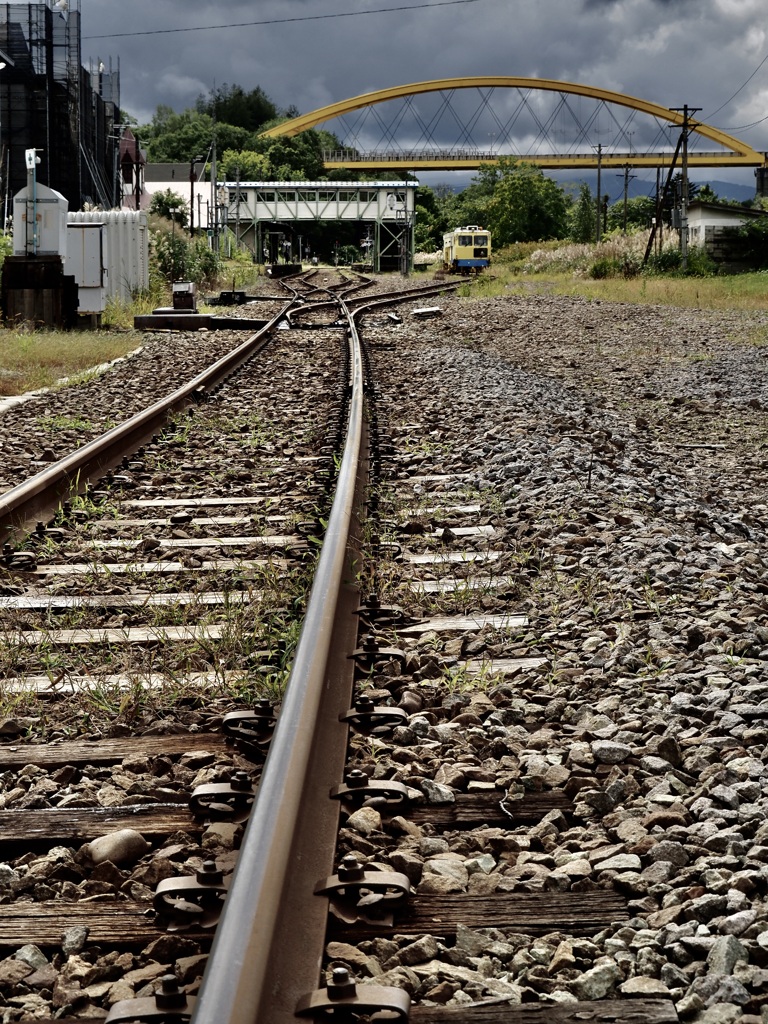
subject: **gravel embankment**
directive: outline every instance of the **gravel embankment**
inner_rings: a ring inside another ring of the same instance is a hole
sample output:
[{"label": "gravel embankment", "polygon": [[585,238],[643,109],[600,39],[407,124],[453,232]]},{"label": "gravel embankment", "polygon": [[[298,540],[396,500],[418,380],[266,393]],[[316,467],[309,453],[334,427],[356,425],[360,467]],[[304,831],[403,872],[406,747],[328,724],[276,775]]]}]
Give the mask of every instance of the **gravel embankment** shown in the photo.
[{"label": "gravel embankment", "polygon": [[[462,648],[435,649],[434,635],[409,657],[402,680],[379,680],[398,696],[416,690],[425,707],[371,757],[369,741],[358,746],[358,762],[376,775],[397,778],[424,791],[428,800],[451,799],[452,792],[503,784],[512,794],[563,787],[574,797],[578,824],[571,827],[558,811],[538,826],[440,835],[405,820],[390,832],[385,858],[425,893],[617,890],[629,900],[630,918],[585,939],[559,933],[539,938],[467,931],[459,934],[458,951],[433,938],[364,944],[358,952],[332,945],[328,956],[349,962],[358,975],[406,986],[419,1001],[455,1004],[502,997],[563,1002],[612,996],[671,995],[682,1018],[708,1023],[759,1019],[768,998],[768,747],[768,651],[764,411],[768,406],[764,317],[545,298],[494,300],[444,300],[442,319],[390,327],[372,317],[366,335],[373,343],[394,437],[410,473],[468,473],[472,501],[479,492],[497,532],[491,547],[507,550],[506,570],[516,576],[516,606],[531,618],[525,634],[501,644],[481,635],[463,643],[464,653],[546,655],[547,665],[496,685],[445,690],[434,678],[434,661],[448,663]],[[365,811],[344,835],[347,847],[382,860]],[[407,364],[409,387],[394,383]]]},{"label": "gravel embankment", "polygon": [[[408,725],[385,742],[357,741],[355,764],[423,790],[428,801],[450,800],[453,793],[497,786],[512,794],[563,787],[575,800],[577,825],[555,812],[537,826],[440,833],[400,816],[382,841],[376,809],[366,808],[347,822],[342,847],[393,865],[423,893],[579,892],[613,888],[628,898],[631,917],[586,938],[557,932],[540,938],[461,928],[454,948],[431,936],[329,947],[329,958],[349,964],[358,977],[404,986],[421,1002],[456,1005],[491,999],[569,1001],[633,995],[670,995],[682,1019],[717,1024],[738,1020],[757,1023],[768,1000],[768,727],[768,651],[764,411],[768,406],[764,315],[724,314],[546,298],[483,301],[446,298],[442,319],[417,322],[405,311],[398,327],[373,314],[367,328],[403,473],[469,473],[467,498],[486,506],[477,521],[493,522],[505,572],[516,576],[514,609],[527,612],[531,624],[515,638],[477,636],[438,651],[434,635],[418,641],[393,691],[415,693]],[[125,994],[142,994],[172,962],[183,981],[200,974],[199,946],[177,935],[119,965],[73,932],[61,954],[46,956],[32,948],[0,963],[0,1021],[55,1009],[95,1013]],[[58,898],[85,884],[93,897],[145,899],[172,859],[186,872],[199,864],[199,851],[180,834],[173,850],[151,852],[96,871],[82,853],[69,849],[0,866],[0,900]],[[190,756],[176,766],[127,762],[118,773],[1,778],[7,806],[45,801],[50,786],[70,786],[73,804],[89,803],[103,790],[150,794],[222,775],[227,758]],[[548,664],[497,685],[443,687],[440,667],[466,654],[545,655]],[[37,417],[82,414],[88,396],[63,390],[0,416],[0,444],[14,466],[40,455],[17,447]],[[236,837],[212,830],[205,847],[226,857]]]}]

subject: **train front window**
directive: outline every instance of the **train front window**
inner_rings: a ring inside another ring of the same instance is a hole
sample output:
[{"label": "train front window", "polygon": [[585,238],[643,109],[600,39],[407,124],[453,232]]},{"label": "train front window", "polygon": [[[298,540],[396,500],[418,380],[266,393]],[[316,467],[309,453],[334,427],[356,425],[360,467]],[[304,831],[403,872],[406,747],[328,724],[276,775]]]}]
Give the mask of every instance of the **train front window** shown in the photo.
[{"label": "train front window", "polygon": [[473,244],[471,235],[460,235],[458,239],[458,246],[470,246]]},{"label": "train front window", "polygon": [[[479,246],[487,246],[487,236],[483,235],[475,235],[474,240],[474,245]],[[470,244],[469,242],[464,244]]]}]

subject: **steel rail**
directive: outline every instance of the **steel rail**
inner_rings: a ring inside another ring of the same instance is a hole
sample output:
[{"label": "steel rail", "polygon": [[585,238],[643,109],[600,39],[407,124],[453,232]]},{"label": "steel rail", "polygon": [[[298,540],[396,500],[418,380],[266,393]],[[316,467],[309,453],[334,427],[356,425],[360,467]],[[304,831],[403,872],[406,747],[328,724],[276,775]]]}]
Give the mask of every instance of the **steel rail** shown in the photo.
[{"label": "steel rail", "polygon": [[354,305],[354,312],[355,316],[376,307],[402,303],[440,294],[446,291],[458,288],[465,281],[459,280],[457,281],[445,281],[438,284],[424,286],[417,289],[410,289],[392,293],[382,296],[362,296],[354,298],[349,301],[350,306]]},{"label": "steel rail", "polygon": [[[362,350],[353,319],[343,300],[338,300],[349,322],[351,392],[344,449],[331,511],[290,676],[254,806],[245,833],[231,887],[217,931],[192,1020],[196,1024],[285,1024],[293,1021],[298,998],[317,988],[327,919],[327,898],[313,895],[314,884],[331,871],[339,812],[328,796],[330,786],[341,779],[334,768],[329,782],[328,763],[332,747],[342,769],[345,755],[346,726],[339,722],[339,713],[350,706],[353,669],[347,654],[353,649],[356,630],[349,549],[350,535],[360,494],[361,464],[365,465],[364,378]],[[323,822],[329,843],[325,850],[305,818],[318,803],[315,823]],[[348,680],[341,686],[337,677],[341,664],[346,662]]]},{"label": "steel rail", "polygon": [[61,500],[74,493],[85,490],[88,484],[119,464],[125,456],[143,445],[164,426],[172,414],[190,406],[201,395],[231,374],[266,345],[269,336],[279,321],[288,314],[290,302],[262,328],[240,345],[214,363],[177,390],[58,461],[0,496],[0,529],[5,528],[4,539],[24,534],[39,519],[53,514]]}]

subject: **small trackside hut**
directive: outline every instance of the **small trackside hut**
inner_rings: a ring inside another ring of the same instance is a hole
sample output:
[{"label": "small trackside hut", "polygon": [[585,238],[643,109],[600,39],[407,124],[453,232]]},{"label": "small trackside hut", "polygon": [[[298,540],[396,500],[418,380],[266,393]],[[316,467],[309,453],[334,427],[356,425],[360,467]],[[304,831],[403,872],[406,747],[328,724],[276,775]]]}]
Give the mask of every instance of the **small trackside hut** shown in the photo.
[{"label": "small trackside hut", "polygon": [[443,235],[443,260],[445,269],[453,273],[468,274],[473,271],[477,273],[491,264],[491,239],[490,232],[476,225],[471,225],[455,229]]}]

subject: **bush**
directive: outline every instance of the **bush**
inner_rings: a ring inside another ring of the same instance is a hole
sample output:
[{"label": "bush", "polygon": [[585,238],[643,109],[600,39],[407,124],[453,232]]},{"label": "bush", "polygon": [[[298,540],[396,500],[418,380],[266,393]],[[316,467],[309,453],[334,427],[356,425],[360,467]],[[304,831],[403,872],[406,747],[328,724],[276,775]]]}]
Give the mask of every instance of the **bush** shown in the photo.
[{"label": "bush", "polygon": [[604,256],[596,260],[592,265],[589,272],[590,276],[594,279],[604,279],[617,275],[617,264],[616,260]]},{"label": "bush", "polygon": [[199,237],[190,240],[178,233],[166,230],[158,230],[153,233],[152,258],[160,275],[169,283],[180,280],[190,281],[202,287],[212,287],[221,269],[220,257],[208,247],[207,238]]},{"label": "bush", "polygon": [[707,253],[704,247],[694,246],[688,247],[687,258],[687,268],[683,272],[682,265],[682,251],[674,245],[650,255],[646,265],[645,272],[649,274],[673,274],[677,273],[692,276],[707,277],[716,273],[716,266]]},{"label": "bush", "polygon": [[673,272],[679,270],[681,265],[681,254],[680,249],[676,248],[662,248],[660,252],[656,253],[652,252],[649,257],[644,271],[649,274],[661,274]]}]

